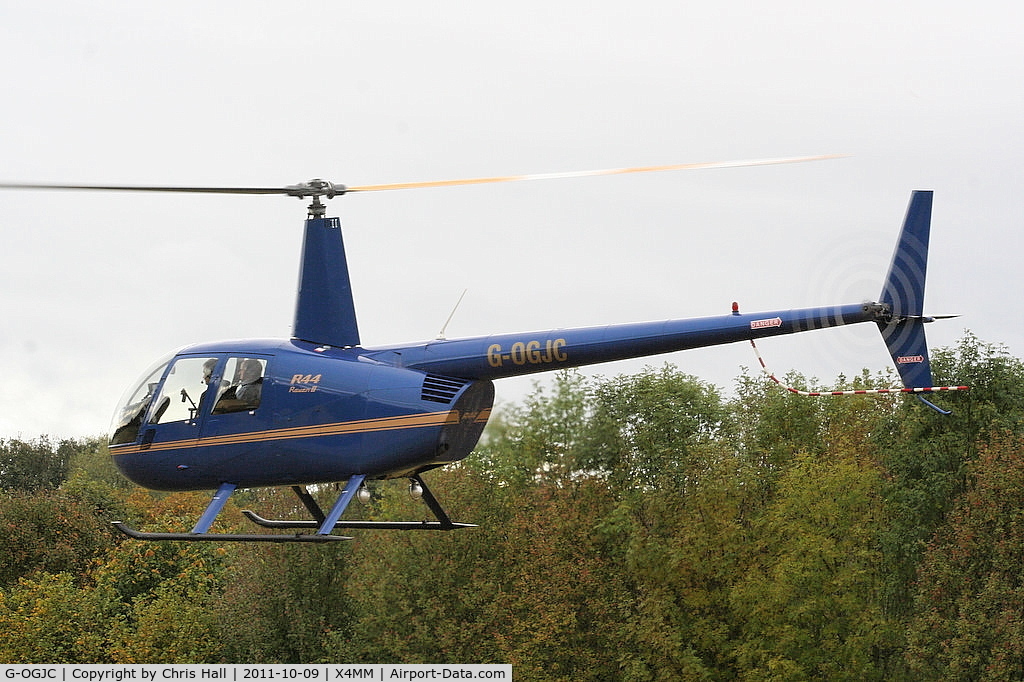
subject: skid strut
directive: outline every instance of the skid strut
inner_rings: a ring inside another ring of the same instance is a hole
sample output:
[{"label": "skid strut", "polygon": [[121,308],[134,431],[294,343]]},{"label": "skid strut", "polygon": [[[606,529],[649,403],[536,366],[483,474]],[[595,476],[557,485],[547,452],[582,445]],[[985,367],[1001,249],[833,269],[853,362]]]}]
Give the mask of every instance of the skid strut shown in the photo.
[{"label": "skid strut", "polygon": [[[242,534],[208,533],[209,529],[235,489],[235,484],[224,483],[216,491],[207,507],[192,530],[186,533],[146,532],[136,530],[119,521],[113,522],[113,526],[119,531],[133,539],[149,541],[198,541],[217,542],[221,541],[282,543],[289,542],[329,542],[353,539],[347,536],[331,535],[329,530],[312,534]],[[345,496],[344,492],[339,500],[339,505]]]},{"label": "skid strut", "polygon": [[412,477],[422,491],[422,498],[437,520],[413,522],[387,521],[341,521],[341,517],[367,477],[361,473],[350,478],[332,508],[326,513],[303,486],[292,486],[293,491],[312,516],[312,520],[272,520],[263,518],[248,509],[242,512],[248,519],[261,526],[274,529],[315,529],[315,533],[279,534],[242,534],[212,533],[208,531],[236,488],[235,484],[225,483],[220,486],[192,530],[186,533],[138,531],[119,521],[113,522],[115,528],[130,538],[147,541],[268,542],[278,543],[293,542],[329,542],[351,540],[350,536],[331,534],[337,529],[451,530],[476,526],[471,524],[453,522],[418,474]]}]

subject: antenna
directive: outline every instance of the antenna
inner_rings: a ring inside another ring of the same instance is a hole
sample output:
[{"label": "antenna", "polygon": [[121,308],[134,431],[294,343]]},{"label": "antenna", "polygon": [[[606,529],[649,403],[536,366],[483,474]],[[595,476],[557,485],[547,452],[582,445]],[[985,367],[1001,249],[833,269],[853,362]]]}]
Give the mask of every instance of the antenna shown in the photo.
[{"label": "antenna", "polygon": [[468,290],[468,288],[463,290],[463,291],[444,324],[438,334],[437,340],[446,340],[445,332],[448,325],[452,319]]}]

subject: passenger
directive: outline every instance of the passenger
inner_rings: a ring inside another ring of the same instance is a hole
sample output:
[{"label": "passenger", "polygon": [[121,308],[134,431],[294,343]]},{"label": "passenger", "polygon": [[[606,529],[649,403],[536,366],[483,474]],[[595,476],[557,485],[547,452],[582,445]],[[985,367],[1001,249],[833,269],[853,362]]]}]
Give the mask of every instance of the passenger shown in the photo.
[{"label": "passenger", "polygon": [[239,383],[235,389],[235,398],[249,406],[254,407],[258,405],[261,397],[262,371],[262,365],[258,360],[252,359],[242,359]]}]

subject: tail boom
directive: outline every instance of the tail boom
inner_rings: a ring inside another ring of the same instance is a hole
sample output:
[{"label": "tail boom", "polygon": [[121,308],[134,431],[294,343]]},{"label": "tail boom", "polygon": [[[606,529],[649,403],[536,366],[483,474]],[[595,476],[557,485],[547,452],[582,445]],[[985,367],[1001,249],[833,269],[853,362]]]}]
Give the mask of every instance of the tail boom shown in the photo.
[{"label": "tail boom", "polygon": [[852,304],[847,305],[745,314],[736,313],[720,316],[584,328],[564,329],[449,340],[435,340],[423,344],[369,351],[369,356],[393,362],[399,357],[402,366],[428,372],[472,379],[495,379],[646,356],[871,321],[878,317],[875,304]]}]

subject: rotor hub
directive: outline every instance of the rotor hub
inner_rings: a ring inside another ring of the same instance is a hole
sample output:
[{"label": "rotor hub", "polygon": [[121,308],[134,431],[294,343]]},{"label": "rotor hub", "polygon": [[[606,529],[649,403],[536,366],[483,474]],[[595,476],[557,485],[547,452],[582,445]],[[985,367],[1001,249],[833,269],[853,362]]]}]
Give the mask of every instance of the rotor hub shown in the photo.
[{"label": "rotor hub", "polygon": [[345,193],[347,188],[343,185],[336,185],[332,182],[317,178],[309,181],[285,187],[286,195],[302,199],[312,197],[313,201],[308,207],[308,218],[323,218],[326,214],[326,207],[320,200],[320,196],[330,199]]},{"label": "rotor hub", "polygon": [[301,198],[314,197],[314,198],[323,196],[329,199],[345,193],[346,189],[345,185],[335,185],[334,183],[321,179],[316,178],[309,181],[285,187],[285,193],[290,196]]}]

